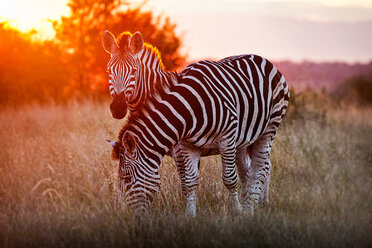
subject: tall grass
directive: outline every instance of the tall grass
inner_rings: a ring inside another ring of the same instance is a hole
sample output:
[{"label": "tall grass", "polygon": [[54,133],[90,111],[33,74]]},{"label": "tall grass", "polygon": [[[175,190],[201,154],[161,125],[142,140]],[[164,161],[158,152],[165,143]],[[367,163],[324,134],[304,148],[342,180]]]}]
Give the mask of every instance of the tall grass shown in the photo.
[{"label": "tall grass", "polygon": [[198,218],[187,218],[184,214],[184,202],[173,160],[166,157],[161,166],[162,189],[148,213],[143,218],[134,216],[122,205],[116,203],[117,163],[111,160],[111,150],[104,138],[115,139],[121,127],[121,121],[113,120],[106,104],[87,102],[64,105],[34,106],[22,108],[5,108],[0,112],[0,247],[199,247],[248,247],[372,247],[372,217],[371,172],[372,164],[372,129],[371,110],[350,109],[346,111],[327,108],[319,115],[300,115],[291,111],[281,127],[273,148],[271,159],[273,167],[270,189],[270,205],[259,207],[254,216],[234,216],[229,213],[227,191],[222,184],[220,160],[218,155],[202,159],[198,195]]}]

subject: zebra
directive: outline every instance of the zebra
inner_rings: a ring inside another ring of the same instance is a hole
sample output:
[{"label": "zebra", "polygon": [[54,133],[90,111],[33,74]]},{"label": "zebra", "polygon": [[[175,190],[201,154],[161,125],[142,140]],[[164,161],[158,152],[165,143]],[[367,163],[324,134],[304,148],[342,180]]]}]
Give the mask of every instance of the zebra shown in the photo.
[{"label": "zebra", "polygon": [[165,71],[158,51],[150,45],[144,43],[142,35],[138,32],[132,35],[128,33],[120,35],[117,42],[111,33],[105,31],[103,38],[103,47],[112,55],[108,65],[114,102],[117,96],[122,94],[129,111],[124,108],[118,111],[125,111],[124,125],[118,136],[118,141],[111,142],[114,158],[119,159],[119,186],[125,193],[125,197],[129,206],[136,211],[145,211],[153,200],[160,187],[159,167],[162,159],[166,154],[171,154],[176,162],[183,192],[186,199],[186,213],[196,216],[196,189],[199,183],[199,163],[204,151],[217,151],[222,157],[222,180],[229,193],[233,211],[241,212],[242,207],[239,201],[237,186],[239,177],[242,184],[241,201],[244,207],[253,215],[254,205],[268,200],[271,164],[269,158],[272,144],[281,121],[288,107],[289,91],[284,76],[267,60],[257,55],[242,55],[229,57],[219,61],[201,61],[190,65],[180,73]]}]

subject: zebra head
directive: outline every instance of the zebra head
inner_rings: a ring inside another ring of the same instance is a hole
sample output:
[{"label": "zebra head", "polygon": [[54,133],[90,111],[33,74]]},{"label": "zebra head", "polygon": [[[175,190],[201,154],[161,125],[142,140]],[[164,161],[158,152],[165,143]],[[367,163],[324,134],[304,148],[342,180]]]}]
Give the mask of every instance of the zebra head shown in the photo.
[{"label": "zebra head", "polygon": [[104,50],[112,56],[107,66],[107,71],[109,74],[109,87],[112,98],[112,102],[110,105],[110,110],[114,118],[121,119],[126,115],[127,109],[127,101],[133,95],[136,79],[138,76],[139,62],[138,55],[143,50],[144,42],[141,33],[137,32],[133,35],[128,32],[124,32],[118,36],[117,41],[112,33],[107,30],[103,33],[102,43]]},{"label": "zebra head", "polygon": [[141,149],[136,141],[136,137],[129,131],[125,131],[122,137],[121,141],[109,141],[113,148],[112,157],[117,160],[119,160],[118,183],[119,191],[124,194],[125,199],[129,207],[137,213],[146,211],[153,200],[155,195],[160,190],[160,179],[158,171],[158,165],[152,162],[145,153],[144,149]]}]

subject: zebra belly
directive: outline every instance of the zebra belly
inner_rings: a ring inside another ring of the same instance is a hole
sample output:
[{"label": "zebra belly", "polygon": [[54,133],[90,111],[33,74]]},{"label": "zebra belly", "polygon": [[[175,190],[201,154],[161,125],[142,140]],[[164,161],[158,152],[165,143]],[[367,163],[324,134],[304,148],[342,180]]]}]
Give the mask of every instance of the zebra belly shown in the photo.
[{"label": "zebra belly", "polygon": [[183,141],[181,145],[181,143],[177,143],[172,149],[170,149],[166,155],[173,157],[174,155],[174,147],[179,147],[190,148],[198,152],[202,158],[203,157],[217,155],[219,155],[219,150],[216,148],[205,148],[197,147],[189,143],[185,143]]}]

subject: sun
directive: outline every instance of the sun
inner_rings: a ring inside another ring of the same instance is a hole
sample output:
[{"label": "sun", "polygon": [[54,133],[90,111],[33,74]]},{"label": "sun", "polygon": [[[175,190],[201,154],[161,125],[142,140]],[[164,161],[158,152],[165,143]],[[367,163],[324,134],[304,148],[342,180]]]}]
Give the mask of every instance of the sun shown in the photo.
[{"label": "sun", "polygon": [[54,37],[54,32],[51,21],[59,20],[61,16],[69,16],[69,9],[67,5],[68,0],[55,0],[52,2],[49,0],[0,0],[0,22],[6,21],[8,25],[21,31],[22,32],[28,32],[32,30],[37,31],[38,38],[43,39],[50,39]]}]

